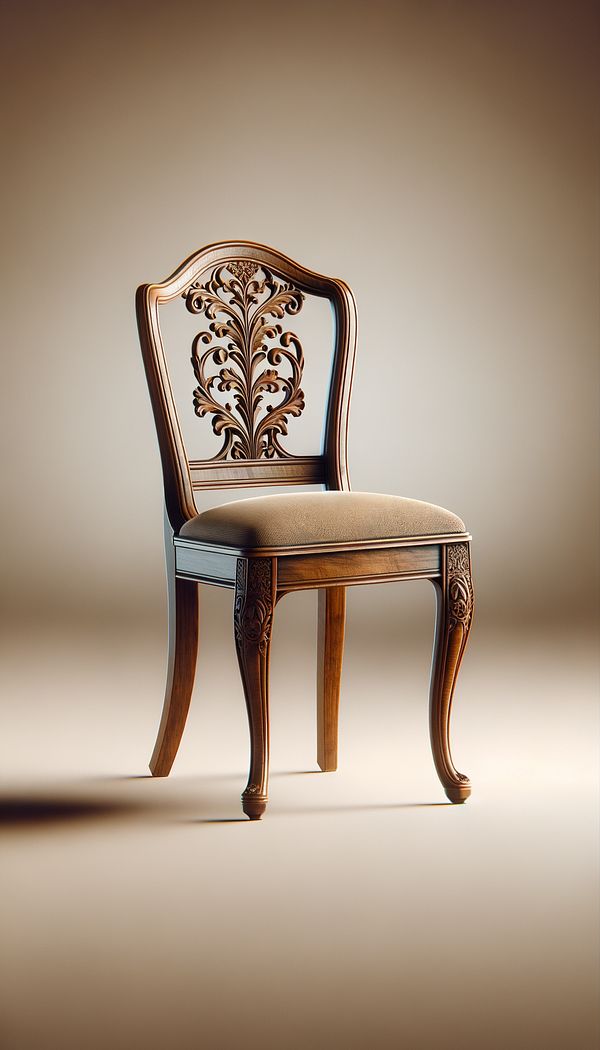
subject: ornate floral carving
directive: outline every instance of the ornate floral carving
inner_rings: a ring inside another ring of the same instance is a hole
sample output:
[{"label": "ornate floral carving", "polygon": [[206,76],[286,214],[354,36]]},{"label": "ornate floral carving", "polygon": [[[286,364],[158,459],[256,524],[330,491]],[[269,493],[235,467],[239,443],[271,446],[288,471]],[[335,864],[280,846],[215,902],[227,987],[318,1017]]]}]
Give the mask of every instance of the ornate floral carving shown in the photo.
[{"label": "ornate floral carving", "polygon": [[473,608],[473,591],[471,579],[468,544],[455,544],[447,546],[447,583],[448,595],[449,629],[452,629],[460,624],[466,629],[470,624]]},{"label": "ornate floral carving", "polygon": [[447,565],[449,573],[456,572],[463,572],[470,573],[469,553],[467,544],[464,543],[460,544],[452,544],[447,547]]},{"label": "ornate floral carving", "polygon": [[257,272],[259,268],[258,264],[247,260],[241,260],[232,262],[228,265],[228,269],[234,276],[243,281],[248,281]]},{"label": "ornate floral carving", "polygon": [[[304,364],[303,350],[298,337],[278,323],[286,315],[298,315],[304,300],[303,294],[291,284],[280,281],[265,267],[248,260],[238,260],[215,268],[207,281],[193,283],[183,295],[189,312],[203,315],[210,321],[209,329],[197,334],[192,345],[192,364],[198,384],[193,394],[194,411],[199,416],[211,415],[213,432],[224,440],[213,460],[235,459],[293,458],[280,444],[280,437],[288,433],[288,417],[299,416],[305,407],[304,395],[300,385]],[[267,394],[283,394],[278,404],[265,403]],[[219,400],[216,394],[233,392],[233,402]],[[221,367],[216,374],[208,374],[210,361]],[[279,373],[280,365],[286,365],[287,376]],[[258,370],[263,361],[268,366]]]},{"label": "ornate floral carving", "polygon": [[270,559],[238,559],[236,573],[236,585],[234,611],[234,626],[237,645],[257,644],[261,654],[265,655],[271,631],[273,615],[272,582],[272,571]]}]

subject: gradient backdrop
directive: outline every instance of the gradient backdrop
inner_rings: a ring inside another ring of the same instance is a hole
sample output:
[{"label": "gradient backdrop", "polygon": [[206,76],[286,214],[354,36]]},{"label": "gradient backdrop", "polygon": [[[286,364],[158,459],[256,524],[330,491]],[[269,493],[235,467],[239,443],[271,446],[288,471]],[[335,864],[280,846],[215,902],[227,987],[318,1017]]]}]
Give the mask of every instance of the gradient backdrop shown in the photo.
[{"label": "gradient backdrop", "polygon": [[[473,0],[371,3],[37,2],[2,3],[3,192],[2,535],[5,660],[4,830],[8,832],[6,1001],[0,1016],[8,1048],[256,1046],[593,1047],[594,1042],[594,707],[597,691],[591,635],[597,561],[598,31],[595,3]],[[270,243],[312,269],[345,278],[356,293],[361,328],[348,445],[353,486],[429,500],[460,513],[473,533],[477,615],[457,713],[456,746],[476,785],[469,807],[428,811],[418,805],[441,798],[426,751],[424,709],[434,596],[425,584],[357,589],[349,597],[346,766],[335,778],[291,777],[313,763],[313,597],[305,594],[283,604],[274,655],[274,697],[291,662],[295,683],[274,733],[273,815],[258,830],[210,820],[236,817],[248,745],[231,642],[229,596],[203,588],[206,640],[200,655],[207,709],[198,698],[173,779],[165,784],[117,780],[144,770],[160,712],[164,648],[161,476],[132,306],[136,284],[165,278],[186,255],[206,243],[231,237]],[[240,892],[250,876],[270,892]],[[191,829],[199,806],[208,824]]]}]

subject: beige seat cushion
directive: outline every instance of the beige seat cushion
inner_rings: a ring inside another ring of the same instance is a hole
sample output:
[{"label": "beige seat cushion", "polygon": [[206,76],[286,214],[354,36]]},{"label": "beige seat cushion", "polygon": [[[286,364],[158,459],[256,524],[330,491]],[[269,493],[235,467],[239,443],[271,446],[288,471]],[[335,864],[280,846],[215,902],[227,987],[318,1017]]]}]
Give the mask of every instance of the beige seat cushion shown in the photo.
[{"label": "beige seat cushion", "polygon": [[465,532],[465,526],[461,519],[441,507],[420,501],[396,496],[361,492],[313,492],[266,496],[239,500],[207,510],[185,523],[180,532],[182,537],[215,544],[240,548],[307,546],[315,544],[333,544],[410,537],[419,537]]}]

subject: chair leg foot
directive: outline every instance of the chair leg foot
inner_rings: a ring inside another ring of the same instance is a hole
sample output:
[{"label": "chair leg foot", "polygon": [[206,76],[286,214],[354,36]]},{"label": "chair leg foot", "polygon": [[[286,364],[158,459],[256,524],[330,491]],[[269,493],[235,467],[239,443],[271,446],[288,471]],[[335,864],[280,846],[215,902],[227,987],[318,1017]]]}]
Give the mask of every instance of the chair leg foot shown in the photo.
[{"label": "chair leg foot", "polygon": [[252,820],[259,820],[265,812],[268,798],[269,750],[269,662],[271,634],[276,592],[276,561],[272,559],[241,559],[237,561],[234,613],[234,630],[236,647],[248,714],[251,752],[248,784],[242,795],[243,812]]},{"label": "chair leg foot", "polygon": [[243,811],[246,815],[252,821],[261,819],[266,810],[267,804],[267,799],[259,800],[247,798],[242,795],[242,805]]},{"label": "chair leg foot", "polygon": [[468,777],[456,770],[451,755],[449,732],[451,709],[456,681],[472,622],[473,604],[473,590],[471,578],[469,543],[458,543],[442,547],[442,571],[440,579],[433,580],[437,597],[436,627],[432,667],[430,701],[430,730],[432,751],[437,772],[449,800],[455,804],[464,803],[471,793],[471,785]]}]

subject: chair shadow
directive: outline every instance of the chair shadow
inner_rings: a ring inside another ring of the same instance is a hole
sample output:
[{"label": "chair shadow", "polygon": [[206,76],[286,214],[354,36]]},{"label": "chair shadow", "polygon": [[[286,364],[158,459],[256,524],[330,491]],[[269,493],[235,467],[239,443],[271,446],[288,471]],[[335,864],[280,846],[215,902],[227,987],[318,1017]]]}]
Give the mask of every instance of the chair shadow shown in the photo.
[{"label": "chair shadow", "polygon": [[16,796],[0,796],[0,828],[33,827],[43,827],[54,824],[70,824],[131,814],[138,811],[140,807],[127,802],[119,801],[48,797],[28,795]]},{"label": "chair shadow", "polygon": [[[155,777],[150,773],[145,773],[141,774],[129,774],[111,775],[96,777],[94,779],[104,782],[111,781],[115,782],[120,781],[124,782],[140,780],[163,780],[168,778],[162,777]],[[194,774],[193,779],[198,779],[209,780],[213,781],[220,780],[234,780],[242,782],[247,778],[248,772],[246,769],[238,772],[220,773],[214,773],[203,776]],[[270,779],[284,777],[289,777],[303,775],[312,775],[321,774],[322,770],[316,768],[312,769],[296,770],[270,771]],[[192,779],[190,776],[181,779]]]},{"label": "chair shadow", "polygon": [[[285,815],[297,815],[331,813],[342,813],[413,809],[453,806],[451,802],[425,802],[403,803],[381,803],[353,804],[321,807],[317,806],[297,808],[292,811],[287,811]],[[282,813],[274,815],[283,815]]]},{"label": "chair shadow", "polygon": [[269,778],[286,777],[306,775],[322,774],[322,770],[318,768],[314,769],[296,770],[270,772]]},{"label": "chair shadow", "polygon": [[[163,800],[153,797],[131,799],[82,797],[75,789],[81,791],[82,783],[77,782],[71,797],[67,786],[62,793],[47,793],[31,791],[20,794],[0,794],[0,832],[20,829],[39,830],[53,826],[78,826],[108,819],[135,818],[143,820],[160,816],[169,823],[204,825],[252,823],[242,812],[234,816],[182,816],[181,811],[197,807],[190,798]],[[394,802],[327,805],[280,809],[275,805],[265,816],[270,820],[285,817],[401,810],[453,806],[449,801],[431,802]],[[228,780],[245,781],[245,775],[232,773],[192,779],[199,781],[197,810],[218,809],[231,810],[231,798],[227,802],[216,797],[203,799],[203,791],[210,782]],[[89,783],[122,783],[155,778],[148,775],[93,777]],[[317,774],[319,770],[275,771],[273,777],[282,777]]]},{"label": "chair shadow", "polygon": [[143,774],[111,775],[97,778],[103,781],[119,781],[124,782],[142,780],[149,780],[162,779],[160,778],[156,778],[150,773]]},{"label": "chair shadow", "polygon": [[[452,806],[452,802],[381,803],[329,806],[318,807],[320,806],[306,807],[289,810],[274,810],[265,814],[265,819],[276,819],[280,817],[293,817],[305,815],[338,814],[361,812],[430,808]],[[256,823],[249,820],[246,816],[234,818],[201,818],[197,817],[182,821],[182,823],[195,824]]]},{"label": "chair shadow", "polygon": [[194,818],[187,821],[183,821],[183,823],[196,824],[217,824],[240,823],[251,823],[247,817],[243,815],[243,817],[217,818]]}]

